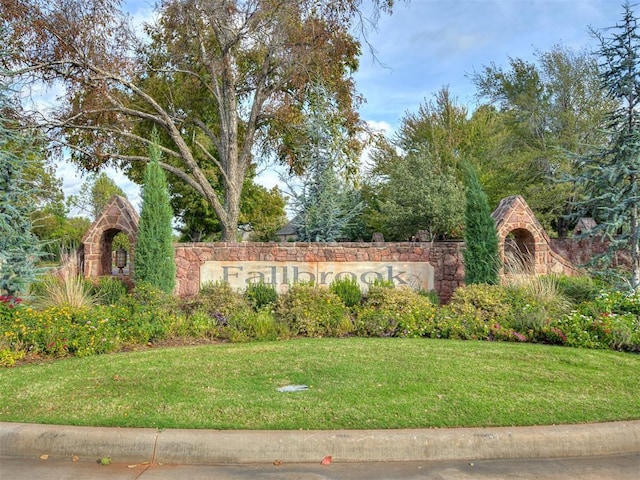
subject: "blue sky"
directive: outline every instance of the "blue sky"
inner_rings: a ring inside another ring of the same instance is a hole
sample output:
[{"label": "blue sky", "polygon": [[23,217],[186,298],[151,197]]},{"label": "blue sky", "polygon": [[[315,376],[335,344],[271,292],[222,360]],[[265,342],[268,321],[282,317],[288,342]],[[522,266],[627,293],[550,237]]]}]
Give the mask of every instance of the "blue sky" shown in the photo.
[{"label": "blue sky", "polygon": [[361,110],[363,118],[369,121],[384,122],[395,128],[406,112],[416,112],[420,103],[429,98],[443,86],[447,86],[460,103],[467,104],[473,109],[475,89],[469,77],[472,73],[493,62],[497,65],[508,65],[509,57],[533,60],[536,51],[547,51],[557,44],[577,49],[597,47],[597,41],[588,31],[589,26],[599,29],[615,25],[621,18],[623,0],[414,0],[407,4],[399,2],[392,17],[381,17],[378,32],[370,36],[370,40],[378,52],[378,57],[388,68],[373,63],[369,55],[361,59],[360,70],[355,76],[359,90],[368,101]]},{"label": "blue sky", "polygon": [[[585,48],[592,50],[599,44],[588,31],[590,26],[598,30],[616,25],[622,17],[622,0],[414,0],[408,3],[398,0],[392,16],[381,16],[377,31],[369,32],[368,39],[375,49],[378,61],[374,61],[367,48],[363,48],[359,71],[355,75],[358,90],[366,100],[361,109],[361,117],[376,127],[392,133],[407,112],[416,112],[420,104],[429,99],[443,86],[447,86],[454,97],[472,109],[475,104],[474,87],[469,77],[472,73],[493,62],[497,65],[508,65],[509,57],[534,61],[536,51],[548,51],[555,45],[559,44],[579,50]],[[151,18],[152,4],[149,0],[124,0],[124,6],[138,22]],[[120,184],[134,204],[138,206],[138,189],[122,175],[109,170],[108,174]],[[80,182],[67,166],[62,169],[66,193],[74,193]],[[264,183],[268,186],[278,183],[276,175],[263,175]]]}]

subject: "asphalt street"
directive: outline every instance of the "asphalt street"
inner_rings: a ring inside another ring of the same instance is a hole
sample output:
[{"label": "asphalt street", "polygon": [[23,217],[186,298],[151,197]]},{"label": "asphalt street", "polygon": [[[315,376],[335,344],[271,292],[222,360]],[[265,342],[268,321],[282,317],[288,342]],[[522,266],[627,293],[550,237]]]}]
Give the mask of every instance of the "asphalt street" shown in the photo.
[{"label": "asphalt street", "polygon": [[286,464],[196,465],[131,464],[115,463],[100,466],[98,460],[63,458],[32,458],[0,457],[0,480],[42,479],[51,480],[158,480],[178,479],[201,480],[205,479],[230,480],[264,479],[283,480],[416,480],[420,479],[455,480],[489,479],[494,480],[636,480],[640,478],[640,454],[560,459],[462,461],[437,462],[333,463],[328,465],[314,464]]}]

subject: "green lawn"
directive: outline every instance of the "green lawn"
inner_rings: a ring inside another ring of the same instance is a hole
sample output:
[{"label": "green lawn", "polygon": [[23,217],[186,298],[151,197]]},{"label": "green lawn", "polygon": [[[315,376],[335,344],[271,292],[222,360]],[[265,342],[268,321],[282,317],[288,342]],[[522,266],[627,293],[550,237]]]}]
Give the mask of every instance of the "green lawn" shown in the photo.
[{"label": "green lawn", "polygon": [[[75,358],[0,370],[0,421],[131,427],[238,429],[339,429],[535,425],[640,419],[640,355],[525,344],[416,339],[376,339],[348,338],[167,348],[82,358]],[[306,384],[309,390],[282,394],[276,388],[290,384]]]}]

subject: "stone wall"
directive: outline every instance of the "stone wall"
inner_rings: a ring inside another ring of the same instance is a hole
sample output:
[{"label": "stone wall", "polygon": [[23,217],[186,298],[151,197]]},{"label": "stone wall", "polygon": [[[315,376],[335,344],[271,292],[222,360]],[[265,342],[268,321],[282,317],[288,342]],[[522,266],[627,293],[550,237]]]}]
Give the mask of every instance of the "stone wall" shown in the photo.
[{"label": "stone wall", "polygon": [[[553,238],[550,240],[551,248],[577,266],[585,265],[593,258],[606,252],[609,246],[609,241],[598,238],[588,237],[583,238]],[[612,266],[619,266],[625,268],[629,268],[631,264],[630,253],[624,250],[621,250],[615,253]]]},{"label": "stone wall", "polygon": [[177,273],[176,292],[180,297],[196,294],[200,288],[202,266],[207,262],[213,261],[226,262],[256,262],[261,261],[284,265],[288,262],[356,262],[364,264],[368,262],[426,262],[433,268],[433,287],[438,293],[442,301],[448,301],[456,288],[464,284],[464,271],[462,251],[463,242],[411,243],[295,243],[241,243],[237,244],[221,243],[192,243],[175,245]]}]

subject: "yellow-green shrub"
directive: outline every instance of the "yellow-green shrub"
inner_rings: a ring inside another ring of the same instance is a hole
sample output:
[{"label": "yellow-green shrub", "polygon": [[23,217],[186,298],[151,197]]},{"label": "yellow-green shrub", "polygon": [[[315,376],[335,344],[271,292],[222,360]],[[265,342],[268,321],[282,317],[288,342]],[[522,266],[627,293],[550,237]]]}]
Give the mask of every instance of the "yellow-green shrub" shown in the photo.
[{"label": "yellow-green shrub", "polygon": [[449,304],[449,310],[451,315],[458,316],[487,323],[498,323],[504,327],[511,325],[513,319],[512,298],[513,292],[510,293],[508,289],[499,285],[476,284],[462,287],[457,289],[453,294]]},{"label": "yellow-green shrub", "polygon": [[300,283],[291,285],[287,293],[279,297],[275,310],[276,316],[286,324],[293,335],[303,335],[311,337],[334,336],[342,336],[351,332],[353,328],[348,309],[343,303],[339,297],[328,289],[309,284]]},{"label": "yellow-green shrub", "polygon": [[390,288],[371,285],[363,307],[358,312],[356,320],[356,334],[364,336],[397,336],[410,337],[429,336],[434,328],[437,307],[428,298],[408,288]]}]

